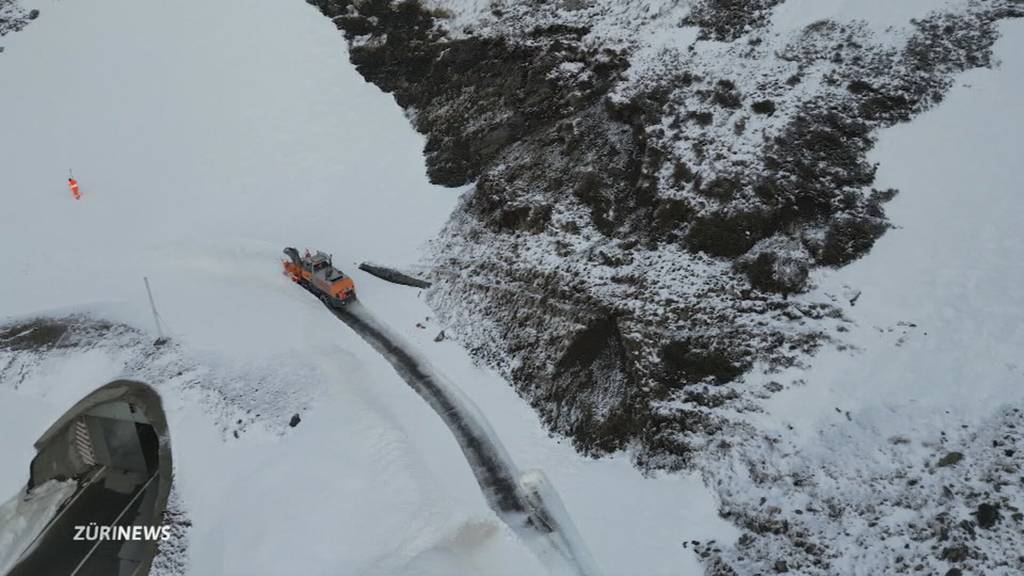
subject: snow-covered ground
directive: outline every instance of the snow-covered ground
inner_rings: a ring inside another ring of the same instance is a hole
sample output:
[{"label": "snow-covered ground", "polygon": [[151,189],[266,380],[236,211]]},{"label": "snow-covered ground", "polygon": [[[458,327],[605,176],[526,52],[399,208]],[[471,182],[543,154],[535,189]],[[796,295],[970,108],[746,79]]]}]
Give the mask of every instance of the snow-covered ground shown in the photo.
[{"label": "snow-covered ground", "polygon": [[[1001,25],[1003,35],[994,48],[1000,67],[966,72],[942,104],[913,122],[884,130],[870,158],[879,164],[877,187],[901,190],[887,208],[895,228],[882,238],[869,256],[839,271],[821,274],[819,292],[837,296],[855,325],[848,338],[862,353],[821,355],[803,378],[814,385],[799,391],[799,406],[785,394],[773,398],[773,415],[804,420],[829,411],[835,403],[846,410],[874,412],[877,424],[892,433],[905,433],[908,421],[890,415],[909,412],[932,415],[921,425],[949,427],[948,410],[968,419],[988,415],[1004,403],[1024,399],[1024,257],[1024,231],[1020,227],[1024,204],[1017,167],[1024,144],[1024,57],[1024,22],[1012,21]],[[841,299],[860,292],[854,307]]]},{"label": "snow-covered ground", "polygon": [[[608,574],[699,574],[703,570],[687,541],[706,543],[743,574],[772,569],[771,554],[804,553],[782,538],[731,549],[740,531],[718,516],[718,507],[749,518],[784,520],[826,552],[833,573],[891,573],[903,553],[940,574],[948,567],[911,530],[946,514],[965,519],[975,512],[970,493],[988,494],[995,461],[982,444],[1006,441],[1003,412],[1024,402],[1023,200],[1015,171],[1023,145],[1024,22],[1005,22],[995,51],[1002,67],[966,72],[942,104],[911,122],[884,130],[870,158],[880,164],[875,187],[902,191],[887,207],[894,226],[867,257],[839,271],[815,271],[813,299],[833,299],[851,321],[841,338],[858,349],[825,349],[803,368],[746,380],[755,389],[774,381],[786,389],[764,401],[764,411],[735,415],[773,443],[740,445],[720,461],[704,461],[705,478],[680,474],[643,478],[624,456],[589,461],[546,433],[534,413],[498,374],[475,365],[458,343],[433,340],[441,329],[416,290],[389,284],[354,270],[358,260],[410,265],[451,213],[461,191],[430,187],[423,173],[422,141],[390,98],[364,82],[349,65],[342,38],[327,19],[298,0],[93,0],[89,2],[31,0],[42,15],[25,30],[5,37],[0,62],[0,243],[0,321],[83,313],[153,331],[142,278],[147,275],[174,345],[153,357],[139,338],[53,351],[29,362],[0,354],[0,501],[18,493],[26,483],[33,441],[76,400],[122,375],[142,377],[162,391],[173,443],[176,499],[188,520],[188,574],[530,574],[544,571],[534,555],[490,510],[455,440],[438,417],[366,343],[278,273],[283,245],[326,249],[355,278],[363,305],[413,344],[479,407],[519,467],[540,469],[549,477],[597,563]],[[773,25],[788,30],[829,16],[885,28],[926,12],[932,4],[791,0],[775,10]],[[1009,515],[978,539],[975,567],[992,566],[1018,543]],[[444,2],[459,23],[470,23],[486,4]],[[954,449],[964,452],[964,465],[939,468],[937,460]],[[64,182],[71,167],[85,197],[73,202]],[[1020,486],[1000,486],[998,497],[1022,507]],[[789,572],[813,573],[803,558],[790,558]],[[674,14],[685,3],[659,2],[654,7]],[[831,519],[821,501],[839,507],[845,515]],[[286,425],[293,412],[303,417],[296,429]],[[752,480],[750,462],[769,482]],[[1013,574],[1014,565],[986,573]],[[764,504],[779,511],[758,517]]]},{"label": "snow-covered ground", "polygon": [[[624,457],[590,461],[545,434],[535,415],[496,374],[480,368],[453,342],[434,343],[428,309],[414,290],[392,286],[354,271],[354,261],[415,262],[420,245],[437,231],[452,210],[460,192],[429,186],[423,173],[422,143],[391,99],[363,81],[348,64],[343,42],[330,22],[302,2],[262,0],[185,1],[111,0],[80,2],[34,0],[41,17],[22,32],[8,36],[0,60],[2,130],[0,134],[0,258],[0,319],[82,312],[152,331],[142,277],[147,275],[178,356],[164,361],[191,366],[185,376],[150,383],[163,393],[172,437],[176,490],[189,521],[189,574],[535,573],[543,568],[488,508],[455,441],[438,418],[371,348],[277,272],[284,245],[326,249],[354,276],[364,304],[410,339],[482,409],[520,467],[542,469],[552,481],[600,566],[609,574],[699,573],[699,564],[681,540],[731,539],[735,531],[716,516],[714,498],[695,476],[643,478]],[[14,494],[26,483],[32,443],[66,408],[93,389],[121,375],[164,373],[138,364],[138,351],[101,348],[54,352],[18,378],[0,381],[0,496]],[[69,167],[80,183],[84,198],[75,203],[65,187]],[[303,414],[294,431],[285,426],[292,411]]]},{"label": "snow-covered ground", "polygon": [[[1019,225],[1024,211],[1017,167],[1024,144],[1024,58],[1024,21],[1002,23],[1002,38],[994,45],[999,67],[964,73],[943,103],[913,122],[883,131],[871,159],[879,163],[878,186],[902,190],[888,208],[894,225],[867,257],[841,270],[818,273],[818,297],[834,297],[852,322],[842,340],[853,349],[825,349],[806,368],[752,379],[754,388],[775,382],[787,388],[766,402],[765,411],[747,417],[772,442],[743,445],[725,467],[720,460],[707,463],[727,508],[750,526],[788,525],[786,536],[766,532],[726,553],[726,560],[742,574],[770,568],[776,558],[789,560],[789,568],[808,574],[893,574],[929,570],[933,573],[1021,574],[1023,492],[1019,431],[1024,420],[1024,232]],[[1001,520],[987,527],[979,516],[982,504],[1002,508]],[[810,542],[820,547],[805,554],[795,541]],[[820,559],[831,564],[826,569],[812,564]]]}]

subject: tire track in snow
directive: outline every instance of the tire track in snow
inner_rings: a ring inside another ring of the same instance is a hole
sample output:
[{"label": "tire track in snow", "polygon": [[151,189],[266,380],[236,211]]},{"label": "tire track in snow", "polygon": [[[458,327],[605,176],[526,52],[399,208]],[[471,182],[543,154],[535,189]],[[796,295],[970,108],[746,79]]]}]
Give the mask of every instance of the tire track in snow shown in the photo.
[{"label": "tire track in snow", "polygon": [[431,406],[453,434],[469,464],[489,506],[537,555],[552,573],[566,573],[590,576],[599,572],[556,494],[541,472],[535,471],[522,476],[479,409],[400,337],[379,321],[358,300],[342,309],[331,309],[336,316],[389,361],[398,374]]}]

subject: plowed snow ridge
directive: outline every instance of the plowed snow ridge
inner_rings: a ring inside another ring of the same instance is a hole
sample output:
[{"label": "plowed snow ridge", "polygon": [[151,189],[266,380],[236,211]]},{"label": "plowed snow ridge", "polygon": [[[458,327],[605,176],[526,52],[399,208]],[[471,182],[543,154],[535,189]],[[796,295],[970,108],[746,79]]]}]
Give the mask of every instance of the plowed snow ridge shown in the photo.
[{"label": "plowed snow ridge", "polygon": [[402,338],[373,316],[369,310],[357,301],[341,309],[334,310],[335,315],[389,361],[399,375],[433,408],[453,434],[468,462],[490,507],[538,556],[553,573],[597,574],[598,570],[571,520],[565,512],[555,491],[542,474],[536,471],[521,475],[497,436],[477,407],[454,385],[438,372]]}]

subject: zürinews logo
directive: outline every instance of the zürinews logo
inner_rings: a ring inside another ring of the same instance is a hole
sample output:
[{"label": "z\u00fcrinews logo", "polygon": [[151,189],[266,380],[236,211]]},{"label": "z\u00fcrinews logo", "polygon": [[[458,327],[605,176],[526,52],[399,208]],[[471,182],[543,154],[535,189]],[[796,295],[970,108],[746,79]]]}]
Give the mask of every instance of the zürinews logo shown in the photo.
[{"label": "z\u00fcrinews logo", "polygon": [[138,525],[128,526],[99,526],[96,522],[85,525],[76,525],[73,540],[78,541],[165,541],[170,539],[171,535],[170,526],[142,526]]}]

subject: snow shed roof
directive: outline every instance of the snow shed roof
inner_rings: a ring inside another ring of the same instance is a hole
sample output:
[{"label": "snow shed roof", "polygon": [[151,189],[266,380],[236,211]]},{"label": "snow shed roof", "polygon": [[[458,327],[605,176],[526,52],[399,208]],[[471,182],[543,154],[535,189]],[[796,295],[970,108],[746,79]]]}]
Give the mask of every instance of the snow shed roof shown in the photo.
[{"label": "snow shed roof", "polygon": [[[117,380],[102,386],[76,403],[50,426],[34,444],[37,453],[31,464],[29,485],[30,489],[54,478],[82,478],[87,466],[71,455],[76,452],[76,423],[81,424],[87,417],[151,427],[156,437],[156,451],[155,470],[150,469],[151,479],[157,485],[149,488],[156,494],[140,515],[142,525],[160,525],[169,498],[172,476],[172,460],[167,422],[159,394],[147,384],[128,380]],[[156,542],[146,542],[144,552],[134,554],[140,564],[134,574],[147,574],[157,549]]]},{"label": "snow shed roof", "polygon": [[160,467],[169,471],[171,462],[167,424],[159,394],[147,384],[129,380],[117,380],[99,388],[85,397],[74,405],[42,434],[34,444],[37,451],[41,450],[63,431],[77,417],[96,411],[115,411],[119,409],[105,406],[120,401],[139,409],[140,413],[129,416],[121,414],[123,418],[151,424],[161,438]]}]

